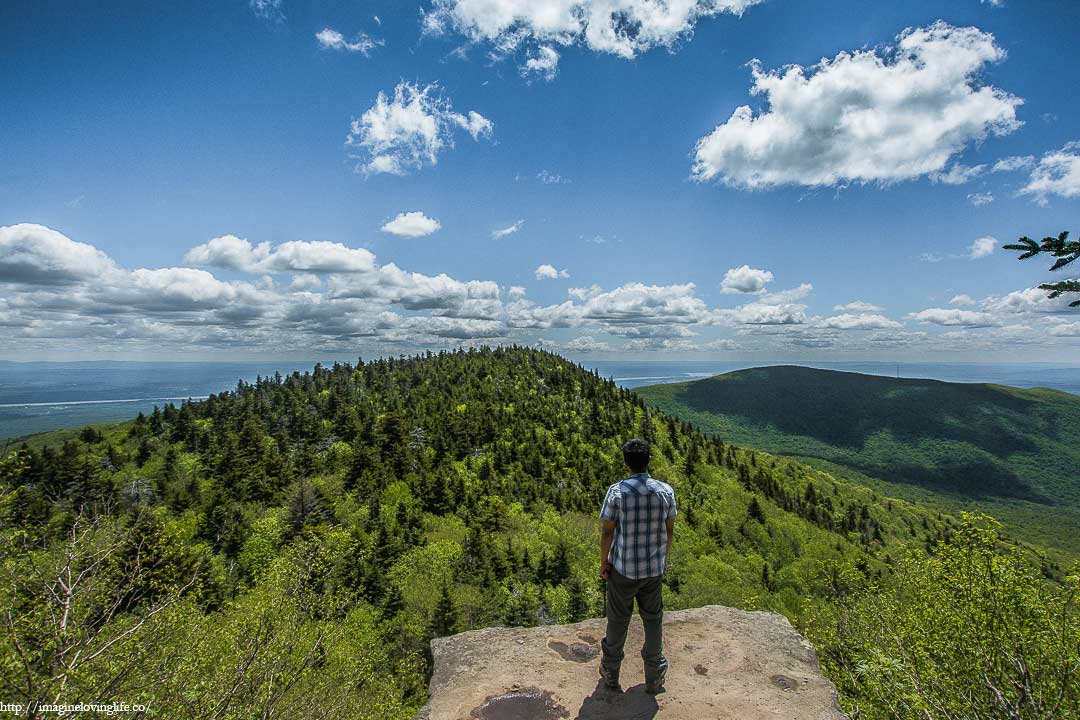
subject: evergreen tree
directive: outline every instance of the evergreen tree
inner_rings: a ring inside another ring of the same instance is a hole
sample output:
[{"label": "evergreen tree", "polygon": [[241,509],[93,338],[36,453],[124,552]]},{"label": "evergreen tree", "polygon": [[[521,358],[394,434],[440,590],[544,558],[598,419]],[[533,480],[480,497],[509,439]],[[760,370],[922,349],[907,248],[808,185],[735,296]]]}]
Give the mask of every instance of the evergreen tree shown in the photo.
[{"label": "evergreen tree", "polygon": [[451,596],[448,583],[444,583],[429,627],[430,633],[435,637],[442,637],[453,634],[459,622],[458,612]]}]

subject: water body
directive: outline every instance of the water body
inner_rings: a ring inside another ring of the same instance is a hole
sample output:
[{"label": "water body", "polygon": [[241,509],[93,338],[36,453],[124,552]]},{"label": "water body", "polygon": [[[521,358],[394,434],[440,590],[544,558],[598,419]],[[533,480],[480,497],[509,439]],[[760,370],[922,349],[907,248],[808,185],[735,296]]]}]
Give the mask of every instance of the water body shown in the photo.
[{"label": "water body", "polygon": [[[283,363],[270,361],[261,363],[231,363],[95,362],[73,363],[22,363],[0,362],[0,440],[39,432],[94,423],[125,420],[171,402],[178,404],[185,399],[196,399],[234,388],[239,380],[254,381],[257,376],[310,370],[316,361]],[[805,366],[879,375],[935,379],[956,382],[984,382],[1025,387],[1048,387],[1080,395],[1080,365],[1016,363],[912,363],[901,364],[874,362],[802,362]],[[652,384],[687,381],[750,367],[793,363],[716,361],[597,361],[584,361],[583,365],[629,388]]]}]

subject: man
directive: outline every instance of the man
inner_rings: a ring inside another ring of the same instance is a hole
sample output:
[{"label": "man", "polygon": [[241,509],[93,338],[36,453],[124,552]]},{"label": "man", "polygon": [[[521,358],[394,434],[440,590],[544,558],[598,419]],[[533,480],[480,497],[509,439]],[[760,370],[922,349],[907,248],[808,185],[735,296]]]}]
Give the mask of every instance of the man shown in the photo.
[{"label": "man", "polygon": [[667,554],[672,541],[676,506],[674,492],[671,486],[649,476],[650,446],[645,440],[631,439],[622,446],[624,462],[632,475],[608,488],[600,516],[602,521],[601,542],[601,577],[607,581],[606,603],[607,625],[606,636],[603,641],[600,673],[608,689],[618,690],[620,666],[624,656],[623,649],[635,599],[644,626],[645,642],[641,654],[644,661],[646,692],[653,694],[662,692],[668,663],[663,653],[662,630],[663,607],[662,582],[667,563]]}]

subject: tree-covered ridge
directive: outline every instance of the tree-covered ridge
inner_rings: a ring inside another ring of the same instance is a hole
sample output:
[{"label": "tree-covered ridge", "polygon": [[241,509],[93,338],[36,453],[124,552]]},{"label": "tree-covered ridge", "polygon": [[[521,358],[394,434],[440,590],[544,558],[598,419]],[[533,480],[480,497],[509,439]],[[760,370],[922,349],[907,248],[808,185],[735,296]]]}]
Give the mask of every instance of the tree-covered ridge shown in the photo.
[{"label": "tree-covered ridge", "polygon": [[[887,492],[909,498],[930,498],[933,493],[976,500],[1001,515],[1020,536],[1080,554],[1080,474],[1080,397],[1043,388],[1027,390],[996,385],[885,377],[791,366],[777,366],[738,371],[697,381],[640,388],[637,392],[655,407],[691,420],[701,429],[740,444],[794,456],[818,458],[847,467],[862,474],[892,483]],[[1040,528],[1030,518],[1040,510],[1054,514],[1054,524]]]},{"label": "tree-covered ridge", "polygon": [[[246,717],[259,710],[271,717],[409,717],[424,699],[428,641],[432,636],[488,625],[563,622],[601,614],[596,513],[607,486],[624,475],[618,446],[632,435],[654,443],[652,473],[674,485],[681,509],[665,592],[668,608],[718,604],[779,610],[814,633],[836,607],[838,578],[855,575],[864,583],[886,583],[909,548],[921,554],[952,535],[957,522],[789,460],[738,448],[644,405],[638,396],[554,355],[524,348],[484,349],[315,368],[314,372],[265,378],[199,402],[170,407],[103,432],[90,428],[62,444],[34,443],[7,458],[0,467],[3,599],[13,610],[2,650],[4,692],[13,698],[82,701],[111,698],[151,701],[157,717]],[[1051,563],[1035,561],[1037,576],[1061,574]]]}]

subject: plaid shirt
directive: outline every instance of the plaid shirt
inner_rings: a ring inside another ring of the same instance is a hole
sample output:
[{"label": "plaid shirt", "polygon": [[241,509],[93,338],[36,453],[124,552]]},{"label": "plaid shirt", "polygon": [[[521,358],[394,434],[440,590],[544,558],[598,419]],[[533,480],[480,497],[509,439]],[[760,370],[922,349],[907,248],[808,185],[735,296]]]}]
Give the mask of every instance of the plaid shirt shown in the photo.
[{"label": "plaid shirt", "polygon": [[612,565],[619,574],[631,579],[638,579],[663,575],[668,547],[665,521],[676,517],[676,505],[673,487],[644,473],[635,474],[609,487],[599,518],[617,523],[609,558]]}]

